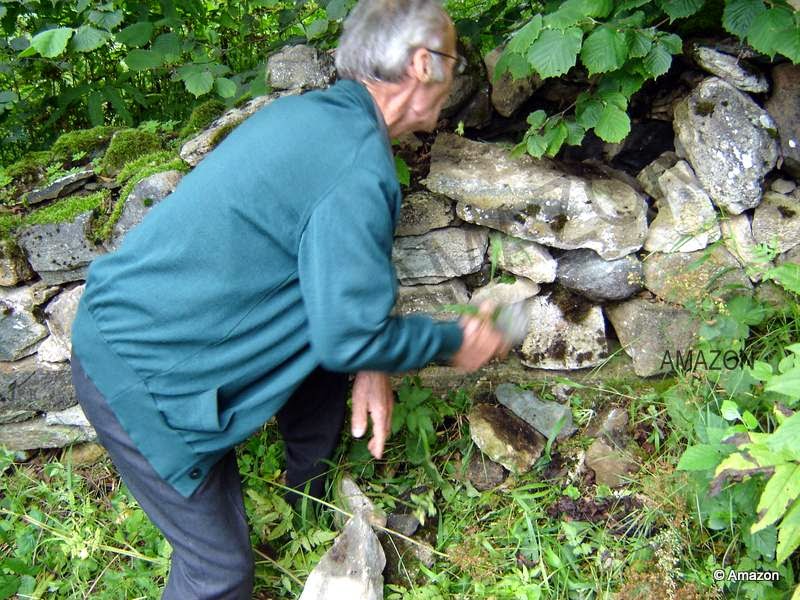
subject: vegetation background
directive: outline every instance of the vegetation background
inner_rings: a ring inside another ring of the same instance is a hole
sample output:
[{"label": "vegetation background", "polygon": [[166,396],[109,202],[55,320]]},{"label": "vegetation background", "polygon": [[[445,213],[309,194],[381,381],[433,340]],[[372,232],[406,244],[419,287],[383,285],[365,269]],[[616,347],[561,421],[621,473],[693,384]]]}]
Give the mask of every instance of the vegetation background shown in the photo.
[{"label": "vegetation background", "polygon": [[[606,406],[623,406],[637,435],[641,471],[621,493],[561,470],[561,457],[586,448],[589,439],[579,434],[557,451],[549,447],[532,472],[512,479],[496,490],[478,492],[464,474],[475,451],[464,415],[474,398],[461,389],[442,399],[410,378],[400,388],[392,441],[383,461],[372,461],[362,441],[344,439],[332,470],[353,473],[381,508],[413,512],[436,551],[432,567],[409,562],[386,590],[387,598],[787,598],[796,593],[800,528],[800,423],[799,266],[769,267],[775,251],[764,246],[762,274],[787,292],[785,306],[770,306],[743,295],[721,302],[707,296],[692,308],[705,321],[699,350],[751,350],[757,362],[724,372],[696,371],[653,381],[617,379],[589,385],[574,383],[570,404],[577,423],[585,424]],[[0,201],[12,202],[16,182],[34,173],[55,177],[87,163],[125,187],[177,160],[179,144],[227,108],[269,91],[264,77],[266,56],[286,43],[309,42],[323,49],[332,48],[353,1],[206,0],[162,1],[17,0],[0,2]],[[450,0],[446,7],[456,22],[464,51],[474,64],[497,45],[508,42],[497,69],[517,77],[557,77],[580,72],[587,87],[573,105],[556,114],[533,111],[516,151],[554,157],[565,144],[579,144],[589,130],[607,142],[619,142],[630,132],[629,101],[648,82],[666,73],[690,36],[731,37],[772,59],[800,62],[800,16],[796,2],[751,0],[574,0],[547,2]],[[0,598],[154,598],[163,584],[170,550],[105,461],[81,466],[68,449],[64,454],[43,452],[24,464],[5,452],[0,459]],[[239,451],[259,568],[257,589],[262,598],[292,598],[336,534],[330,512],[292,511],[280,498],[281,443],[272,424]],[[92,155],[119,128],[137,132],[138,160]],[[714,579],[718,569],[779,573],[778,581],[742,582]],[[100,206],[109,199],[101,193],[60,208],[81,211]],[[33,216],[1,215],[0,226],[5,232]],[[551,382],[530,382],[542,398],[551,398]],[[111,220],[95,231],[101,239]]]}]

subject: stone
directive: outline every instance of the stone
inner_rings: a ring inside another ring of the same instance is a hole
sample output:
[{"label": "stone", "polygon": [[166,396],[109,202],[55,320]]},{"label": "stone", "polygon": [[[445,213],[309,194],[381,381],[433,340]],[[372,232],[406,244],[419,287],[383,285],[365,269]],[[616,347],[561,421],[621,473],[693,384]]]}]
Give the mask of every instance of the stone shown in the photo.
[{"label": "stone", "polygon": [[328,86],[334,78],[335,70],[332,57],[328,53],[321,52],[311,46],[300,44],[283,48],[269,57],[267,61],[267,79],[271,88],[277,90],[286,90],[324,88]]},{"label": "stone", "polygon": [[535,283],[542,283],[553,282],[556,277],[557,262],[552,257],[547,248],[535,242],[517,238],[499,233],[493,233],[492,237],[493,243],[500,244],[500,251],[497,263],[500,269],[524,278]]},{"label": "stone", "polygon": [[795,301],[786,290],[771,281],[766,281],[760,283],[755,286],[754,298],[759,302],[764,303],[779,311],[787,311]]},{"label": "stone", "polygon": [[358,514],[369,523],[370,527],[387,527],[387,516],[382,510],[378,509],[366,495],[361,490],[350,475],[344,475],[341,480],[339,486],[339,496],[345,510],[353,515]]},{"label": "stone", "polygon": [[449,227],[431,231],[422,235],[396,238],[393,247],[393,260],[401,285],[412,285],[422,283],[439,283],[451,278],[478,271],[483,264],[488,244],[488,232],[484,229],[473,227]]},{"label": "stone", "polygon": [[282,91],[255,98],[241,107],[234,108],[226,112],[212,123],[210,127],[183,144],[180,151],[180,158],[194,168],[206,155],[224,139],[225,135],[254,113],[279,98],[298,94],[300,90],[294,90]]},{"label": "stone", "polygon": [[685,353],[690,350],[695,342],[701,322],[687,310],[656,300],[634,298],[620,303],[606,306],[605,311],[624,350],[632,359],[634,373],[639,376],[645,377],[668,372],[672,369],[671,357],[675,357],[677,352]]},{"label": "stone", "polygon": [[386,523],[386,528],[409,537],[413,535],[417,531],[420,526],[420,521],[414,516],[410,514],[391,513],[387,518]]},{"label": "stone", "polygon": [[602,437],[607,441],[613,445],[620,446],[627,431],[629,420],[627,411],[622,408],[616,407],[611,407],[605,409],[593,418],[585,433],[586,436],[595,438]]},{"label": "stone", "polygon": [[137,183],[129,196],[125,199],[125,203],[119,218],[114,226],[111,239],[107,245],[110,251],[116,250],[129,231],[139,224],[148,212],[158,203],[174,191],[183,176],[182,172],[171,170],[149,176]]},{"label": "stone", "polygon": [[664,172],[673,167],[680,160],[676,153],[672,151],[668,151],[663,153],[639,172],[637,176],[637,180],[648,195],[655,199],[662,199],[663,193],[659,184],[659,178]]},{"label": "stone", "polygon": [[0,297],[0,360],[7,361],[14,361],[29,355],[35,352],[34,345],[47,336],[47,330],[36,318],[31,312],[19,306],[15,306]]},{"label": "stone", "polygon": [[766,102],[765,107],[776,123],[783,159],[783,168],[795,177],[800,177],[800,101],[800,65],[794,65],[787,63],[775,65],[771,73],[773,84],[772,96]]},{"label": "stone", "polygon": [[599,365],[608,355],[604,321],[601,307],[567,291],[562,288],[545,295],[535,297],[528,301],[528,313],[531,326],[522,346],[523,363],[531,368],[550,369],[578,369]]},{"label": "stone", "polygon": [[41,365],[32,356],[12,363],[0,362],[0,423],[23,420],[34,416],[42,412],[52,412],[68,408],[77,402],[71,380],[71,370],[68,364]]},{"label": "stone", "polygon": [[800,201],[791,196],[770,192],[766,192],[761,203],[754,212],[752,223],[752,232],[756,242],[769,244],[775,248],[778,253],[783,253],[800,244]]},{"label": "stone", "polygon": [[53,363],[66,362],[70,360],[70,351],[58,340],[53,336],[49,336],[36,348],[36,359],[42,362]]},{"label": "stone", "polygon": [[659,204],[659,213],[650,230],[644,248],[649,251],[672,252],[676,251],[687,252],[699,250],[720,239],[720,231],[715,210],[708,195],[706,194],[688,163],[680,159],[672,168],[664,171],[658,179],[658,186],[662,194]]},{"label": "stone", "polygon": [[779,255],[776,259],[776,264],[780,265],[788,263],[800,264],[800,246],[795,246],[795,247],[786,252]]},{"label": "stone", "polygon": [[472,297],[470,299],[470,304],[479,305],[488,301],[496,305],[506,305],[524,301],[538,294],[540,289],[538,285],[530,281],[523,278],[518,278],[512,283],[506,283],[499,281],[493,281],[484,286],[473,291]]},{"label": "stone", "polygon": [[480,128],[485,126],[490,123],[492,116],[492,107],[490,97],[490,87],[488,83],[484,83],[455,117],[453,121],[463,123],[464,127],[471,128]]},{"label": "stone", "polygon": [[634,254],[607,262],[592,250],[581,249],[566,252],[558,260],[558,266],[556,278],[557,283],[566,288],[596,302],[627,299],[642,290],[643,279],[642,263]]},{"label": "stone", "polygon": [[107,454],[105,448],[100,444],[93,442],[83,442],[71,446],[68,450],[68,456],[73,466],[89,466],[97,463],[103,459]]},{"label": "stone", "polygon": [[652,253],[643,261],[645,287],[665,301],[686,306],[711,294],[720,298],[727,298],[736,293],[752,293],[752,284],[733,255],[721,246],[716,246],[709,251],[700,251],[688,253]]},{"label": "stone", "polygon": [[550,159],[535,159],[529,156],[512,159],[509,150],[499,145],[469,140],[453,134],[442,133],[438,135],[431,151],[431,165],[429,174],[423,182],[427,188],[457,201],[456,215],[465,221],[493,228],[515,237],[563,249],[592,248],[607,259],[619,258],[641,249],[647,232],[646,204],[642,195],[625,183],[605,176],[589,179],[568,174]]},{"label": "stone", "polygon": [[10,239],[0,240],[0,286],[15,286],[31,279],[34,275],[22,251],[14,240]]},{"label": "stone", "polygon": [[457,113],[459,109],[471,98],[477,89],[479,84],[479,76],[471,70],[468,70],[464,73],[455,75],[449,95],[442,107],[440,113],[442,117],[450,117]]},{"label": "stone", "polygon": [[728,251],[733,255],[744,269],[751,281],[755,282],[760,280],[764,270],[770,266],[769,262],[765,262],[757,248],[757,243],[752,233],[751,220],[747,213],[728,216],[720,221],[723,242]]},{"label": "stone", "polygon": [[596,439],[587,450],[585,457],[586,465],[595,472],[595,483],[599,485],[606,485],[613,488],[620,487],[628,483],[631,475],[638,470],[638,464],[624,452],[611,447],[603,439]]},{"label": "stone", "polygon": [[773,181],[770,185],[770,190],[777,193],[787,195],[793,193],[797,188],[797,184],[793,181],[785,179],[780,178]]},{"label": "stone", "polygon": [[532,96],[533,92],[542,85],[542,81],[536,76],[514,80],[508,71],[498,78],[495,78],[495,68],[503,50],[502,45],[488,53],[484,58],[484,62],[491,87],[491,102],[497,112],[504,117],[509,117]]},{"label": "stone", "polygon": [[298,600],[341,600],[347,598],[362,600],[379,600],[383,598],[383,578],[382,573],[386,564],[386,560],[381,544],[365,518],[356,513],[348,522],[331,547],[320,560],[309,576]]},{"label": "stone", "polygon": [[455,304],[466,304],[469,300],[466,286],[457,279],[451,279],[442,283],[426,285],[419,285],[399,286],[397,293],[397,302],[395,306],[395,313],[401,315],[426,314],[436,319],[445,320],[453,319],[454,313],[445,307]]},{"label": "stone", "polygon": [[472,454],[468,466],[467,477],[471,484],[479,491],[487,491],[496,488],[506,480],[508,473],[501,465],[491,460],[480,452],[476,452]]},{"label": "stone", "polygon": [[87,233],[92,212],[90,211],[81,214],[71,222],[34,225],[23,230],[18,236],[18,243],[24,251],[31,266],[45,283],[52,285],[74,281],[85,280],[88,266],[95,258],[104,254],[105,250],[87,239]]},{"label": "stone", "polygon": [[44,417],[17,423],[9,423],[0,425],[0,445],[12,451],[45,448],[60,448],[79,442],[94,441],[96,437],[94,431],[79,427],[46,424]]},{"label": "stone", "polygon": [[495,390],[495,395],[499,403],[507,407],[517,416],[530,425],[547,439],[563,440],[575,433],[576,429],[573,423],[572,413],[569,405],[555,402],[540,400],[531,390],[524,390],[513,384],[504,383],[497,386]]},{"label": "stone", "polygon": [[737,57],[706,47],[699,46],[694,49],[693,56],[700,67],[709,73],[726,81],[741,91],[753,93],[765,93],[769,91],[769,85],[764,75],[742,62]]},{"label": "stone", "polygon": [[71,329],[85,285],[80,285],[69,290],[64,291],[48,304],[44,311],[50,336],[45,343],[49,342],[51,347],[44,350],[40,347],[38,353],[39,358],[51,362],[59,362],[69,360],[71,353]]},{"label": "stone", "polygon": [[424,585],[426,577],[422,570],[422,565],[428,569],[432,568],[434,563],[434,551],[430,544],[419,542],[413,543],[399,537],[390,535],[382,531],[378,536],[386,558],[386,565],[384,573],[385,583],[405,586],[412,585]]},{"label": "stone", "polygon": [[45,416],[45,423],[48,425],[61,425],[77,427],[87,429],[91,429],[92,427],[85,415],[80,405],[77,404],[68,408],[62,410],[51,412],[47,412]]},{"label": "stone", "polygon": [[87,169],[66,175],[57,179],[50,184],[43,188],[34,190],[24,196],[25,200],[28,205],[34,205],[48,200],[52,200],[67,195],[81,187],[86,181],[94,177],[96,173],[91,169]]},{"label": "stone", "polygon": [[544,437],[504,406],[485,403],[475,403],[468,414],[471,437],[480,450],[491,460],[500,464],[513,473],[524,473],[530,469],[543,451],[546,441]]},{"label": "stone", "polygon": [[777,127],[771,116],[747,96],[723,80],[712,77],[701,82],[690,95],[675,107],[674,127],[676,134],[676,150],[678,155],[688,160],[702,186],[716,205],[736,215],[760,203],[765,175],[775,167],[779,151],[778,143],[774,138]]},{"label": "stone", "polygon": [[447,227],[453,222],[454,216],[453,206],[450,200],[441,196],[424,191],[419,191],[411,194],[403,199],[395,234],[397,236],[422,235],[432,230]]}]

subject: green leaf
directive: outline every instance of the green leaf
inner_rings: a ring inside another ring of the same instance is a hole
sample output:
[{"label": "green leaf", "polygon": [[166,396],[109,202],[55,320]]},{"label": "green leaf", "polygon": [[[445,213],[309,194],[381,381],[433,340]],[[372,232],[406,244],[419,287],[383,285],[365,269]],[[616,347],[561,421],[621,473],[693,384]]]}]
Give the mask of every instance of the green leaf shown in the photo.
[{"label": "green leaf", "polygon": [[784,55],[796,64],[800,63],[800,26],[796,25],[794,27],[790,27],[778,33],[775,38],[774,42],[774,46],[777,52]]},{"label": "green leaf", "polygon": [[611,12],[614,7],[614,0],[584,0],[582,1],[584,13],[588,16],[596,18],[606,18]]},{"label": "green leaf", "polygon": [[661,44],[656,44],[644,58],[643,63],[647,71],[651,74],[653,78],[657,78],[668,72],[672,62],[672,56],[668,50]]},{"label": "green leaf", "polygon": [[103,100],[103,96],[99,91],[95,90],[89,94],[87,100],[89,120],[93,126],[98,126],[103,124],[104,120],[104,116],[102,104]]},{"label": "green leaf", "polygon": [[741,416],[738,405],[733,401],[729,400],[725,400],[722,404],[720,410],[722,417],[728,421],[734,421],[739,420]]},{"label": "green leaf", "polygon": [[544,17],[543,23],[545,27],[550,28],[564,30],[572,27],[582,19],[586,18],[587,16],[583,0],[566,0],[560,4],[558,10],[549,14]]},{"label": "green leaf", "polygon": [[103,87],[103,93],[108,101],[110,102],[114,109],[124,122],[129,125],[133,123],[133,118],[128,109],[119,92],[116,88],[109,86]]},{"label": "green leaf", "polygon": [[677,19],[688,17],[698,12],[705,2],[705,0],[659,0],[658,4],[670,18],[671,22]]},{"label": "green leaf", "polygon": [[621,2],[619,2],[614,11],[614,16],[618,16],[626,12],[629,12],[637,8],[650,4],[650,0],[624,0]]},{"label": "green leaf", "polygon": [[90,22],[109,31],[112,30],[121,24],[124,18],[123,10],[109,11],[91,10],[88,16]]},{"label": "green leaf", "polygon": [[640,58],[646,56],[653,46],[653,34],[651,30],[632,29],[627,32],[629,51],[629,56],[632,58]]},{"label": "green leaf", "polygon": [[537,130],[541,128],[547,118],[547,113],[543,110],[536,110],[528,115],[526,120],[531,129]]},{"label": "green leaf", "polygon": [[0,4],[0,19],[2,19],[7,14],[7,10],[5,6],[6,5]]},{"label": "green leaf", "polygon": [[543,156],[547,149],[548,144],[543,135],[537,133],[533,133],[528,136],[526,144],[526,149],[529,154],[534,157],[539,158]]},{"label": "green leaf", "polygon": [[536,14],[527,24],[514,34],[507,45],[507,51],[517,53],[522,55],[526,54],[529,48],[538,37],[542,29],[542,15]]},{"label": "green leaf", "polygon": [[331,20],[339,20],[344,18],[347,14],[349,9],[350,3],[348,0],[332,0],[325,5],[326,13]]},{"label": "green leaf", "polygon": [[800,464],[791,463],[776,466],[774,473],[766,484],[760,498],[756,511],[760,518],[751,528],[751,533],[755,533],[774,523],[783,516],[790,503],[797,499],[800,494]]},{"label": "green leaf", "polygon": [[661,33],[657,36],[657,42],[661,43],[671,54],[675,55],[683,53],[683,41],[678,35],[670,33],[667,34]]},{"label": "green leaf", "polygon": [[524,56],[512,52],[504,51],[496,64],[493,78],[494,82],[506,72],[510,73],[513,79],[528,78],[532,73],[531,68]]},{"label": "green leaf", "polygon": [[559,120],[554,126],[546,128],[543,136],[547,146],[545,154],[550,157],[553,157],[557,154],[567,137],[569,132],[567,127],[563,122],[563,120]]},{"label": "green leaf", "polygon": [[543,31],[531,47],[528,54],[528,61],[542,78],[555,77],[565,74],[575,65],[578,52],[580,51],[583,33],[579,28],[571,28],[562,32],[552,29]]},{"label": "green leaf", "polygon": [[107,31],[97,29],[88,25],[83,25],[76,30],[70,43],[73,50],[79,52],[88,52],[96,49],[102,46],[112,37]]},{"label": "green leaf", "polygon": [[181,54],[181,44],[177,34],[171,32],[159,35],[153,43],[152,48],[153,51],[161,55],[164,62],[173,62],[179,59]]},{"label": "green leaf", "polygon": [[779,452],[786,450],[790,452],[800,461],[800,444],[796,441],[800,439],[800,412],[793,415],[781,424],[772,434],[767,437],[766,444],[775,452]]},{"label": "green leaf", "polygon": [[619,69],[624,63],[628,54],[628,47],[625,33],[616,31],[609,27],[600,27],[591,33],[583,42],[581,53],[581,60],[588,70],[590,75],[598,73],[603,73]]},{"label": "green leaf", "polygon": [[714,469],[725,456],[730,447],[720,444],[700,444],[687,447],[678,462],[677,470],[690,471],[704,471]]},{"label": "green leaf", "polygon": [[313,40],[322,37],[328,31],[329,22],[327,18],[321,18],[314,21],[305,27],[305,35],[308,40]]},{"label": "green leaf", "polygon": [[227,78],[223,77],[217,77],[215,80],[215,85],[218,95],[223,98],[229,98],[233,97],[236,93],[237,86],[233,81]]},{"label": "green leaf", "polygon": [[[32,38],[30,48],[19,55],[32,55],[38,52],[42,56],[48,58],[54,58],[62,54],[66,49],[68,43],[74,32],[72,28],[61,27],[41,32],[36,35]],[[32,50],[29,54],[27,50]]]},{"label": "green leaf", "polygon": [[579,125],[580,125],[586,129],[590,129],[596,126],[599,121],[604,108],[604,106],[602,102],[596,99],[594,99],[584,102],[579,102],[576,108],[576,119]]},{"label": "green leaf", "polygon": [[781,33],[788,29],[792,26],[794,20],[791,13],[788,9],[780,8],[771,8],[756,16],[747,34],[747,40],[753,48],[772,57],[778,50],[775,43]]},{"label": "green leaf", "polygon": [[586,129],[577,122],[569,120],[565,120],[565,124],[568,130],[568,135],[566,143],[570,145],[580,145],[585,137]]},{"label": "green leaf", "polygon": [[196,70],[182,77],[187,91],[197,97],[201,96],[209,92],[212,88],[214,81],[213,75],[208,70]]},{"label": "green leaf", "polygon": [[796,263],[785,263],[776,267],[769,269],[765,277],[774,281],[783,288],[800,295],[800,264]]},{"label": "green leaf", "polygon": [[124,44],[129,47],[140,47],[146,44],[150,39],[153,32],[153,24],[148,21],[142,21],[126,27],[115,34],[115,39],[119,42]]},{"label": "green leaf", "polygon": [[83,12],[89,6],[90,0],[78,0],[75,5],[74,9],[77,14],[79,14]]},{"label": "green leaf", "polygon": [[408,186],[410,185],[411,176],[410,170],[406,162],[403,158],[399,156],[395,156],[395,167],[398,181],[401,185]]},{"label": "green leaf", "polygon": [[795,367],[785,373],[771,377],[764,387],[765,391],[774,392],[786,395],[793,399],[800,399],[800,367]]},{"label": "green leaf", "polygon": [[631,128],[630,121],[627,113],[612,104],[607,104],[604,108],[595,127],[595,133],[604,141],[611,143],[616,143],[622,141],[628,134]]},{"label": "green leaf", "polygon": [[779,527],[777,552],[776,557],[779,564],[785,561],[800,545],[800,501],[796,501],[786,514]]},{"label": "green leaf", "polygon": [[766,6],[762,0],[727,0],[723,13],[722,24],[725,30],[743,39],[746,35],[756,17],[766,10]]},{"label": "green leaf", "polygon": [[765,362],[756,360],[753,364],[752,368],[748,367],[752,376],[756,379],[763,381],[769,380],[772,376],[773,372],[770,364]]},{"label": "green leaf", "polygon": [[142,71],[158,67],[162,65],[162,55],[151,50],[134,49],[126,56],[124,60],[129,69],[133,71]]}]

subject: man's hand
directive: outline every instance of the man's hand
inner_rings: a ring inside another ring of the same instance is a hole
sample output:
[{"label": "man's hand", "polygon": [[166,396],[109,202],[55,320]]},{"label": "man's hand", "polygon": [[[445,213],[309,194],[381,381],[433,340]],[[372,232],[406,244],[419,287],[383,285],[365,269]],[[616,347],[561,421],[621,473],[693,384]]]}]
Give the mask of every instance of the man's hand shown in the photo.
[{"label": "man's hand", "polygon": [[357,374],[352,388],[352,435],[357,438],[361,437],[367,431],[368,415],[371,419],[373,436],[368,443],[368,449],[373,456],[379,460],[382,456],[385,442],[390,435],[394,399],[388,375],[384,373],[362,371]]},{"label": "man's hand", "polygon": [[496,356],[505,357],[510,349],[510,344],[506,341],[501,332],[494,328],[491,320],[491,316],[495,308],[494,303],[486,302],[481,305],[478,316],[466,316],[459,321],[463,332],[463,343],[451,360],[453,366],[465,372],[470,372],[479,368]]}]

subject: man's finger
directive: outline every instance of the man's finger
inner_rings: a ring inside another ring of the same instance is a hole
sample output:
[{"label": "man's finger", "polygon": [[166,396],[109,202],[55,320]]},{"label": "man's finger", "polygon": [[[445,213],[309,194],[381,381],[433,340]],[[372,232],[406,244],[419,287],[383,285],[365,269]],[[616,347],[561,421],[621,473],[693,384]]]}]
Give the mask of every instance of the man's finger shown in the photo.
[{"label": "man's finger", "polygon": [[351,425],[352,435],[357,438],[362,436],[366,432],[367,426],[367,399],[363,394],[356,391],[352,397],[352,412]]},{"label": "man's finger", "polygon": [[376,410],[371,413],[373,425],[373,436],[368,444],[368,448],[373,456],[378,459],[382,458],[382,454],[387,435],[386,420],[386,416],[387,412],[382,407],[378,410]]}]

